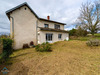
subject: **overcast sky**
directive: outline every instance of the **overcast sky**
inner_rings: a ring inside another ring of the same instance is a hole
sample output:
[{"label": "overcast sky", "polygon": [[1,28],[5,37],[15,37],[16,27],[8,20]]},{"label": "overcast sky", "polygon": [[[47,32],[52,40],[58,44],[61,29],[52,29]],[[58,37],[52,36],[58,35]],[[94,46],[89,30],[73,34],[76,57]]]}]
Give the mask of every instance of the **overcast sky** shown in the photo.
[{"label": "overcast sky", "polygon": [[[87,2],[87,0],[5,0],[0,0],[0,33],[3,32],[10,32],[10,22],[7,17],[5,13],[5,11],[6,11],[24,2],[27,2],[34,11],[39,17],[46,18],[46,16],[50,15],[50,19],[53,20],[66,23],[67,24],[65,28],[65,29],[69,30],[69,29],[73,28],[72,23],[74,23],[79,15],[79,11],[81,4]],[[88,0],[89,1],[95,1],[93,0]]]}]

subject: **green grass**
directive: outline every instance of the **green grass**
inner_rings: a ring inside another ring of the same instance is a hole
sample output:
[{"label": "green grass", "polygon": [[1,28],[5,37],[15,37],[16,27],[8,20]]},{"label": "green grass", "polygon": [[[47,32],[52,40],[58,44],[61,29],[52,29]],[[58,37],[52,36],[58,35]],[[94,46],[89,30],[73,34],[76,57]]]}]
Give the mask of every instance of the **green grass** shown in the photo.
[{"label": "green grass", "polygon": [[100,33],[94,35],[97,37],[100,37]]},{"label": "green grass", "polygon": [[76,38],[72,37],[71,36],[70,40],[78,40],[83,41],[87,41],[91,39],[99,39],[100,41],[100,34],[95,34],[93,38],[92,35],[89,35],[85,37],[74,37]]},{"label": "green grass", "polygon": [[100,47],[89,47],[86,45],[86,41],[82,41],[75,40],[71,41],[67,41],[57,42],[52,45],[52,50],[54,51],[50,52],[36,52],[34,48],[24,49],[25,50],[21,49],[23,50],[14,51],[14,53],[10,56],[11,58],[8,62],[8,63],[12,63],[12,65],[7,66],[9,70],[10,70],[9,75],[27,75],[25,74],[30,75],[100,75]]}]

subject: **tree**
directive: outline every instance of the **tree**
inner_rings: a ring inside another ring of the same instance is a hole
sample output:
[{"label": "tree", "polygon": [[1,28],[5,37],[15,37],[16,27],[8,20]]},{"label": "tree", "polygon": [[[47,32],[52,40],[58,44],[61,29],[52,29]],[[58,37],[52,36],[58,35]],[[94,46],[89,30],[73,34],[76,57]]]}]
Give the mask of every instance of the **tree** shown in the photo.
[{"label": "tree", "polygon": [[86,36],[88,34],[87,30],[82,29],[79,25],[76,32],[77,37],[78,36]]},{"label": "tree", "polygon": [[76,36],[76,29],[73,28],[73,29],[69,31],[69,35],[72,36]]},{"label": "tree", "polygon": [[99,29],[100,31],[100,6],[99,2],[89,3],[88,1],[86,4],[82,4],[80,12],[80,16],[78,18],[79,21],[77,25],[80,26],[82,26],[80,27],[86,30],[89,30],[94,37],[94,35]]}]

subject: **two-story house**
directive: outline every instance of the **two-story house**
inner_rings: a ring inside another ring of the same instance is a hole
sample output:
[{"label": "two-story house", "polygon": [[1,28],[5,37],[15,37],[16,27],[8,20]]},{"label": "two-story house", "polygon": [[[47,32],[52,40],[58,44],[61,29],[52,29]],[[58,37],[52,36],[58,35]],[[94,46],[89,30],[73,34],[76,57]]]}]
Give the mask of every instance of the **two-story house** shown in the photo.
[{"label": "two-story house", "polygon": [[64,30],[64,25],[67,25],[64,23],[58,22],[50,20],[50,16],[47,16],[47,19],[39,18],[36,13],[32,10],[30,6],[25,2],[25,3],[19,5],[7,11],[6,10],[6,15],[7,15],[10,21],[10,35],[13,40],[14,38],[14,49],[21,49],[23,46],[23,44],[28,44],[32,41],[33,41],[35,45],[40,44],[44,42],[48,42],[52,43],[58,41],[62,41],[66,39],[67,40],[69,39],[69,35],[67,31]]}]

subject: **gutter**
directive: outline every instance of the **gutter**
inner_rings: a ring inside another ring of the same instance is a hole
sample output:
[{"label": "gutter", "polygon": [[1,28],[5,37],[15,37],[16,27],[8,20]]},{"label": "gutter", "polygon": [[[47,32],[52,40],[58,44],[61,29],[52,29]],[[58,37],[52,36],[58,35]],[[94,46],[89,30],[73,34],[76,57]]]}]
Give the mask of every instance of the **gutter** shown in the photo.
[{"label": "gutter", "polygon": [[13,40],[14,36],[14,19],[11,15],[10,18],[12,18],[12,35],[11,37]]},{"label": "gutter", "polygon": [[36,25],[36,45],[38,45],[38,20],[37,18]]}]

